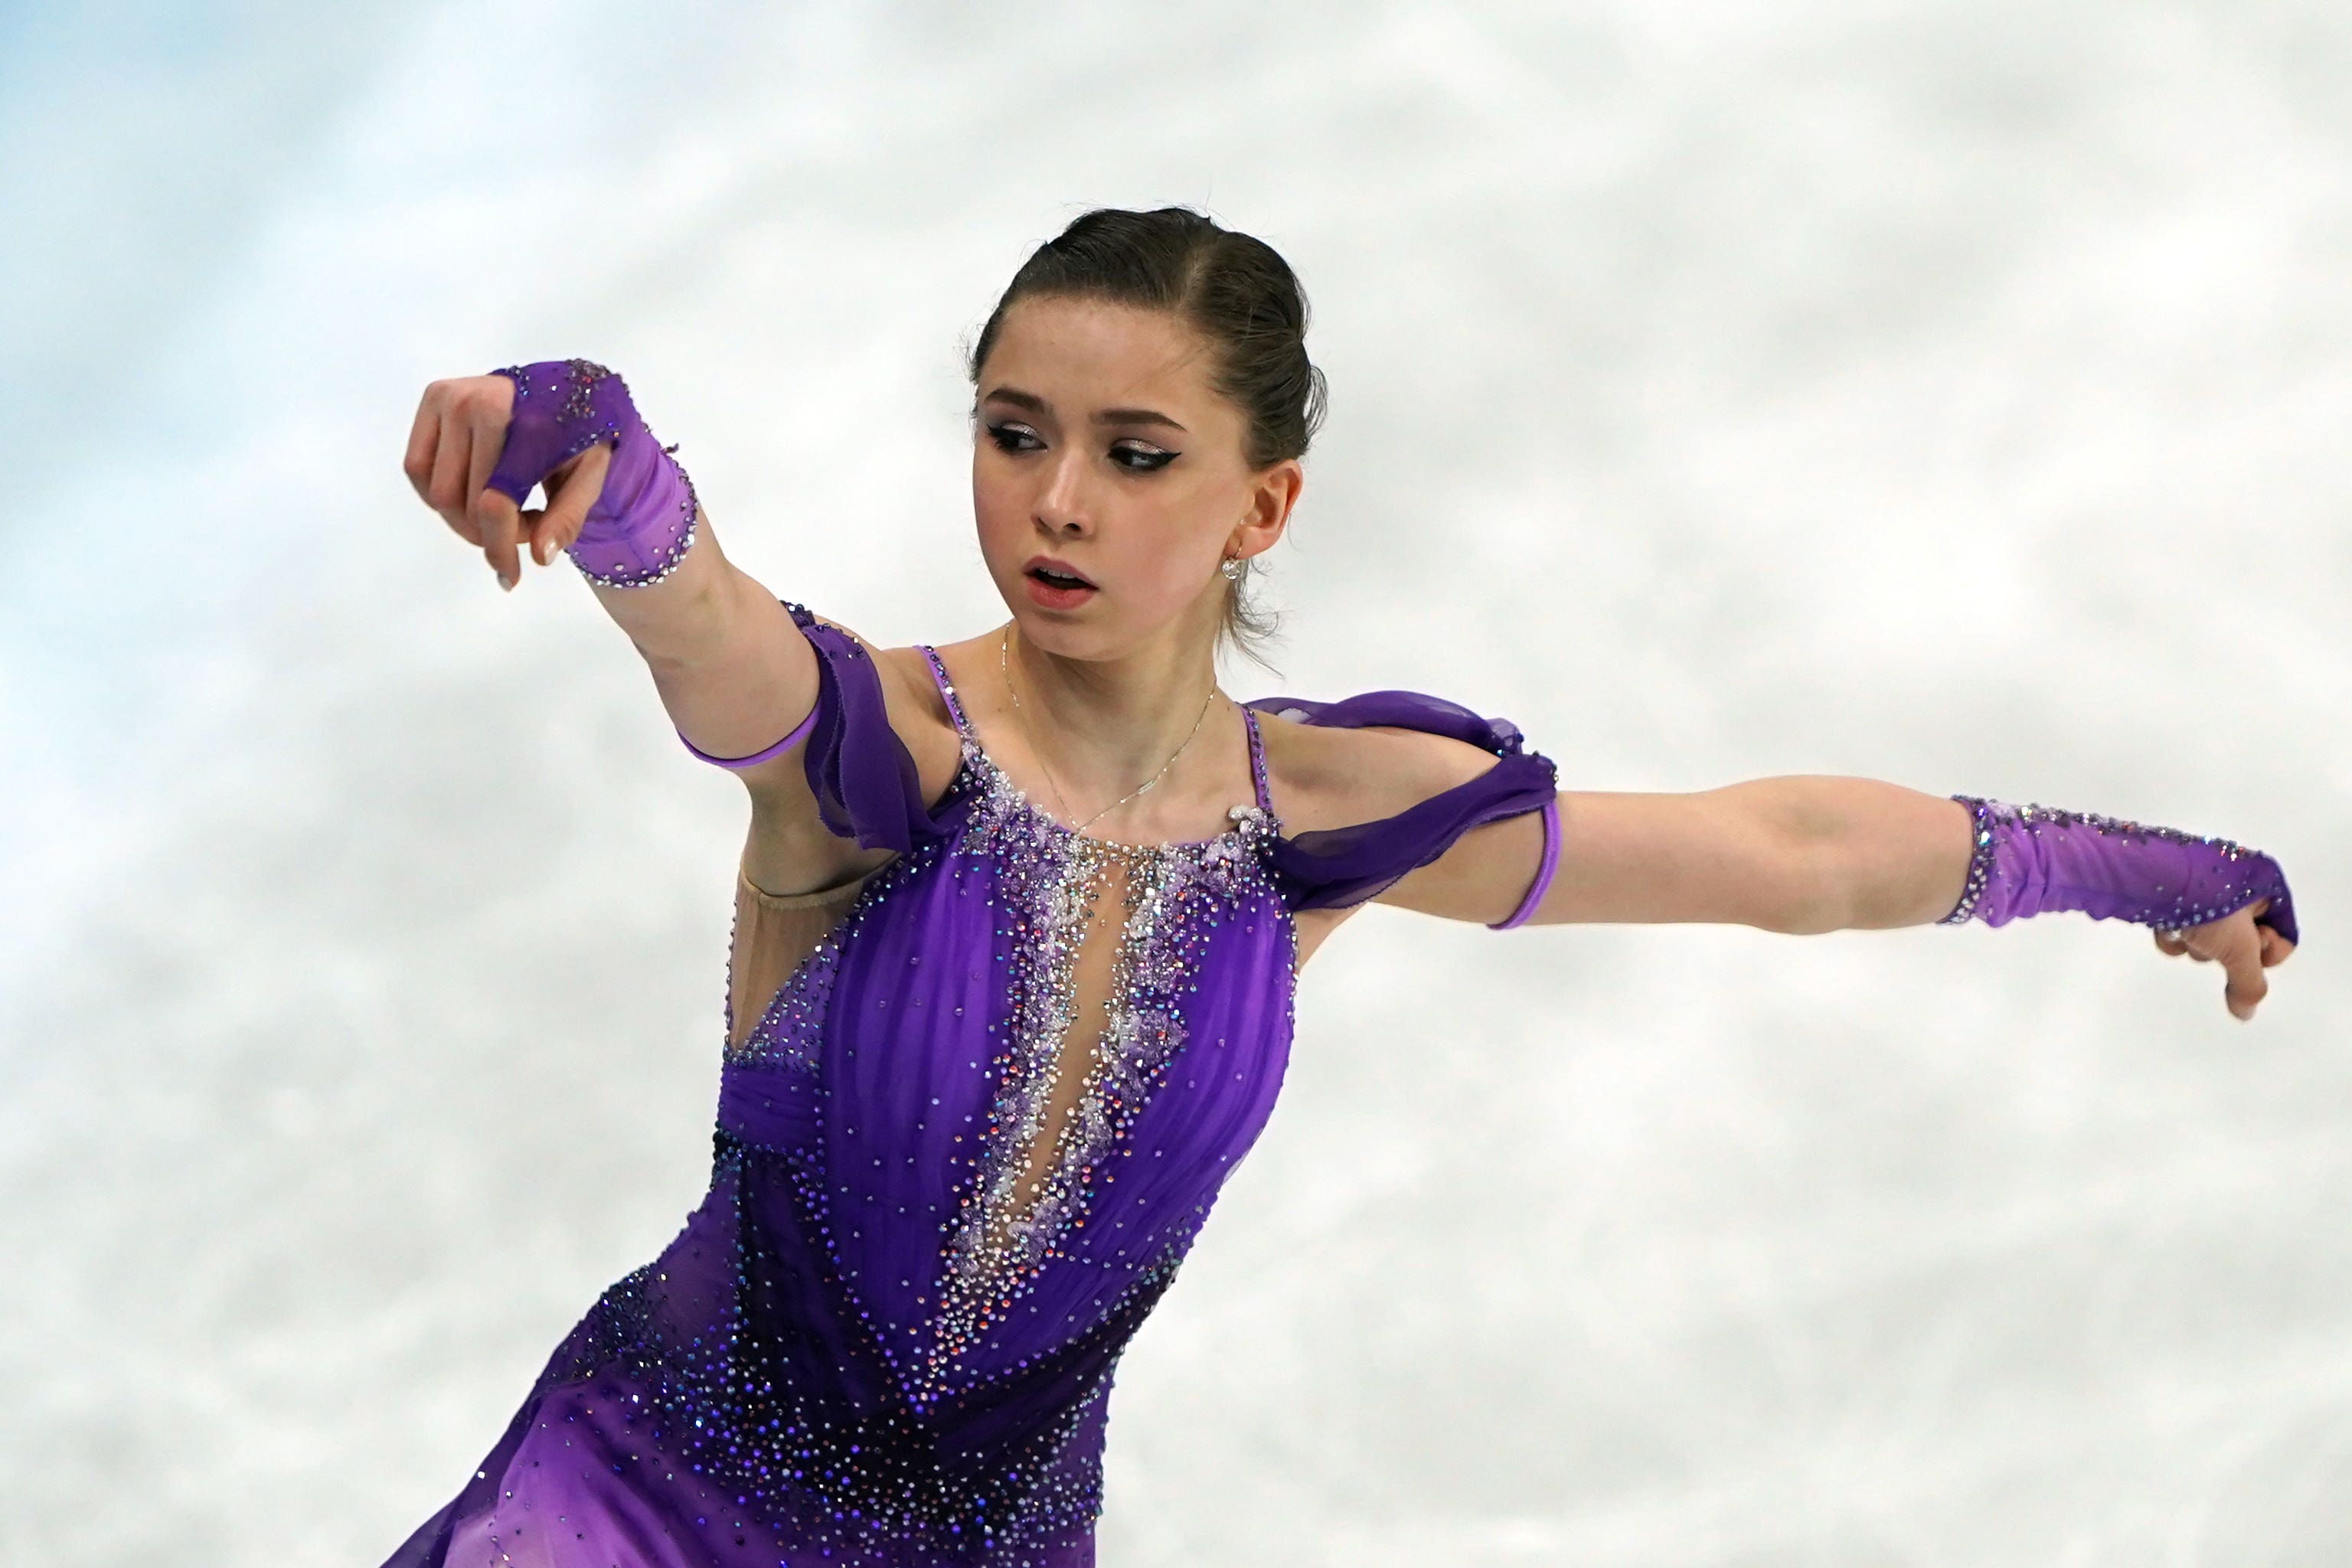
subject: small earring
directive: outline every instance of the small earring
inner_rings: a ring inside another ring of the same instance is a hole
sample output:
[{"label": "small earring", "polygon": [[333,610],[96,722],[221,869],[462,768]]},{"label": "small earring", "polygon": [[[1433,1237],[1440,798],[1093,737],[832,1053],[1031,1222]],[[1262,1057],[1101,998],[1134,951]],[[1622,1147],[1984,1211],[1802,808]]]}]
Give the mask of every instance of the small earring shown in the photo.
[{"label": "small earring", "polygon": [[1228,556],[1221,563],[1221,572],[1227,581],[1238,581],[1242,575],[1244,569],[1243,558]]}]

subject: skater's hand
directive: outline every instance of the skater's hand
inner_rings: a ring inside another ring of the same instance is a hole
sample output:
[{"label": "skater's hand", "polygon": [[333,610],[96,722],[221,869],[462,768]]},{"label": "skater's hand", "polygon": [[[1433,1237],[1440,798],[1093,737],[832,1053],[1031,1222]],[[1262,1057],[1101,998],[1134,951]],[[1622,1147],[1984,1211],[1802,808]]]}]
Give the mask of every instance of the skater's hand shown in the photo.
[{"label": "skater's hand", "polygon": [[2255,917],[2267,910],[2270,900],[2264,898],[2216,921],[2176,931],[2156,928],[2153,938],[2159,951],[2170,956],[2188,956],[2200,963],[2220,962],[2226,971],[2225,1003],[2240,1021],[2250,1021],[2269,986],[2263,971],[2284,961],[2295,948],[2274,930],[2255,924]]},{"label": "skater's hand", "polygon": [[467,543],[482,550],[503,587],[510,591],[519,579],[520,540],[528,540],[534,560],[548,565],[577,536],[591,505],[600,491],[613,454],[609,444],[599,441],[551,471],[541,482],[551,503],[544,509],[520,510],[509,497],[486,483],[497,467],[510,420],[516,386],[508,376],[492,374],[440,380],[427,385],[413,425],[403,468],[418,495]]}]

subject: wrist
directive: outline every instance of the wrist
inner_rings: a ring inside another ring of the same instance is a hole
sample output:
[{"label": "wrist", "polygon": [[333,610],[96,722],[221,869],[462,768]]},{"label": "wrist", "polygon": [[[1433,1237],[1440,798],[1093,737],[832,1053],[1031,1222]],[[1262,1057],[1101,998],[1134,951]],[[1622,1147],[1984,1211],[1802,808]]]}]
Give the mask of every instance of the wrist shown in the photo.
[{"label": "wrist", "polygon": [[615,588],[643,587],[663,581],[681,567],[698,531],[698,501],[689,477],[672,455],[675,447],[662,447],[642,419],[634,420],[619,437],[604,483],[566,552],[583,575],[599,585]]},{"label": "wrist", "polygon": [[696,531],[697,498],[684,469],[654,437],[635,405],[621,375],[592,361],[578,358],[508,367],[493,372],[515,383],[515,400],[499,461],[487,483],[520,504],[557,468],[601,441],[613,447],[612,458],[578,534],[565,548],[574,563],[592,583],[612,588],[642,587],[667,579],[686,558]]}]

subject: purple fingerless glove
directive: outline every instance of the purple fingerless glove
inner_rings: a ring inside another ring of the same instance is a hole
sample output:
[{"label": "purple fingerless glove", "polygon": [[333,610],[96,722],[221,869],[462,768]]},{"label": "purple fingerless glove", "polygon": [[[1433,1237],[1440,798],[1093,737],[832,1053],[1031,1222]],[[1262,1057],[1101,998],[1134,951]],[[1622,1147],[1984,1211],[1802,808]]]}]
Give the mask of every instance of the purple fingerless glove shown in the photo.
[{"label": "purple fingerless glove", "polygon": [[691,546],[698,505],[690,479],[637,415],[620,375],[588,360],[576,359],[497,369],[517,386],[512,414],[498,464],[486,484],[521,504],[531,489],[560,466],[601,440],[612,443],[614,451],[602,487],[567,552],[588,580],[607,587],[635,587],[660,581],[675,570]]},{"label": "purple fingerless glove", "polygon": [[1950,797],[1971,808],[1975,846],[1958,905],[1937,923],[1961,924],[1972,917],[1992,926],[2042,913],[2070,910],[2174,931],[2210,921],[2266,897],[2271,902],[2254,922],[2273,929],[2292,943],[2299,941],[2288,888],[2275,859],[2230,841],[2089,814],[1958,795]]}]

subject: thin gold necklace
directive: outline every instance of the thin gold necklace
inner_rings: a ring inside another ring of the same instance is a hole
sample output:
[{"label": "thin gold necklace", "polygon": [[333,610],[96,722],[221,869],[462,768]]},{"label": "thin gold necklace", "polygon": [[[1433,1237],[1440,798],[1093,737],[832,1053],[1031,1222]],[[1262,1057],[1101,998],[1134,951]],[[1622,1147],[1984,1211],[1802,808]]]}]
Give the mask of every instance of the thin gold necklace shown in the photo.
[{"label": "thin gold necklace", "polygon": [[[1000,668],[1024,734],[1036,758],[1066,822],[1072,815],[1027,723],[1024,707],[1009,676],[1009,637],[1011,626],[1007,625],[1000,647]],[[1208,710],[1220,692],[1214,681],[1192,730],[1186,738],[1158,772],[1139,786],[1083,821],[1073,824],[1070,830],[1076,833],[1156,785],[1196,737]]]}]

